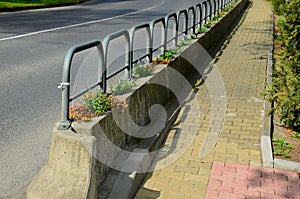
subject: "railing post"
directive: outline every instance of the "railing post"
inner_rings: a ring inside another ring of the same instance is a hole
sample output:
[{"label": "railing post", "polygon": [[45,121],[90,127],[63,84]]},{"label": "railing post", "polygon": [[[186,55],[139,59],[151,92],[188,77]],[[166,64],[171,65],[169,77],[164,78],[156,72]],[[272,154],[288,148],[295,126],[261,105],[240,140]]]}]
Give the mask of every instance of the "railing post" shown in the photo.
[{"label": "railing post", "polygon": [[91,41],[83,44],[80,44],[69,49],[65,57],[62,72],[62,82],[58,85],[60,86],[57,87],[62,89],[62,98],[61,113],[61,117],[60,122],[58,128],[60,130],[65,130],[69,128],[71,124],[71,122],[69,116],[69,108],[70,88],[70,72],[72,60],[75,53],[94,47],[100,44],[102,42],[98,41]]},{"label": "railing post", "polygon": [[67,53],[65,57],[64,62],[62,73],[62,81],[59,85],[59,86],[57,87],[62,89],[62,96],[61,113],[61,117],[60,122],[58,128],[58,130],[65,130],[69,128],[71,124],[71,123],[69,120],[69,106],[70,86],[70,70],[71,64],[74,54],[75,48],[71,48]]},{"label": "railing post", "polygon": [[[102,84],[100,85],[104,94],[106,91],[106,66],[104,54],[104,51],[102,43],[101,43],[97,46],[98,60],[98,79]],[[104,89],[105,87],[105,91],[104,93]]]},{"label": "railing post", "polygon": [[124,34],[124,36],[126,40],[127,45],[125,45],[125,63],[126,63],[128,67],[127,74],[127,78],[130,79],[132,78],[132,66],[130,62],[130,57],[132,53],[130,47],[130,37],[128,31],[125,31]]}]

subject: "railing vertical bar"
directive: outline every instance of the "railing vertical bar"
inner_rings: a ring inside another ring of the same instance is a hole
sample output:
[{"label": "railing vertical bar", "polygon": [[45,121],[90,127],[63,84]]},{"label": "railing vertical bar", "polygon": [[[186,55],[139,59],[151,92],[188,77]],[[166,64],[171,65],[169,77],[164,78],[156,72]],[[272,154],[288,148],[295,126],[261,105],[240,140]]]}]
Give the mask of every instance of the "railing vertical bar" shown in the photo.
[{"label": "railing vertical bar", "polygon": [[135,61],[133,57],[134,55],[134,42],[135,32],[142,29],[146,29],[147,40],[146,41],[146,56],[148,56],[150,62],[152,62],[151,49],[151,36],[150,25],[148,24],[142,24],[135,26],[131,28],[129,32],[130,50],[130,62],[129,60],[131,72],[131,78],[132,76],[133,62]]},{"label": "railing vertical bar", "polygon": [[193,34],[196,34],[196,18],[195,7],[193,6],[189,8],[188,9],[188,17],[190,12],[191,11],[193,15],[192,21],[193,19],[192,25],[193,23],[192,29],[193,27]]},{"label": "railing vertical bar", "polygon": [[119,31],[106,36],[103,41],[104,62],[102,66],[102,70],[103,74],[102,73],[103,89],[102,87],[103,93],[106,93],[107,91],[107,69],[108,49],[110,41],[111,41],[117,38],[124,36],[126,41],[125,52],[125,63],[128,67],[126,76],[129,78],[130,78],[130,47],[129,34],[127,30],[121,30]]},{"label": "railing vertical bar", "polygon": [[[166,25],[166,35],[168,35],[168,31],[170,23],[169,23],[171,18],[173,18],[175,22],[175,25],[173,27],[173,36],[170,40],[170,41],[174,40],[175,45],[177,44],[178,40],[178,24],[177,15],[176,13],[172,13],[165,17]],[[167,42],[168,44],[168,41]]]},{"label": "railing vertical bar", "polygon": [[[203,6],[202,10],[206,11],[205,12],[204,19],[204,24],[206,24],[207,20],[207,2],[203,2],[202,4]],[[205,6],[205,10],[204,8]]]},{"label": "railing vertical bar", "polygon": [[154,37],[155,25],[159,23],[161,23],[163,27],[163,29],[161,31],[162,43],[160,44],[162,47],[161,51],[164,52],[166,50],[167,46],[166,39],[167,41],[166,32],[167,34],[166,27],[166,23],[164,18],[160,18],[155,20],[154,20],[150,23],[151,37],[151,57],[153,57],[153,55],[154,49],[153,51],[154,45]]}]

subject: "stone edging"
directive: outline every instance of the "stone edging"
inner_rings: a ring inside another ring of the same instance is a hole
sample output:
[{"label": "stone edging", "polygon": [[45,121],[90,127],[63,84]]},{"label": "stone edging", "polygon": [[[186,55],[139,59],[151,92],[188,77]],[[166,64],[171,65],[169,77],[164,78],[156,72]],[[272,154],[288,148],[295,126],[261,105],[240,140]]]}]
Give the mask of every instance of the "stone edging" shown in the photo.
[{"label": "stone edging", "polygon": [[[271,139],[272,135],[271,134],[273,127],[273,119],[269,114],[270,109],[272,108],[272,104],[265,98],[264,103],[264,115],[262,127],[261,146],[261,147],[263,166],[269,168],[273,168],[285,170],[295,172],[300,172],[300,163],[296,162],[278,159],[273,157],[272,143]],[[274,18],[274,14],[272,10],[271,18],[272,22],[271,29],[270,35],[271,34],[270,50],[268,54],[268,59],[266,72],[267,74],[266,80],[266,84],[268,85],[272,83],[272,76],[273,58],[274,42],[273,44]]]}]

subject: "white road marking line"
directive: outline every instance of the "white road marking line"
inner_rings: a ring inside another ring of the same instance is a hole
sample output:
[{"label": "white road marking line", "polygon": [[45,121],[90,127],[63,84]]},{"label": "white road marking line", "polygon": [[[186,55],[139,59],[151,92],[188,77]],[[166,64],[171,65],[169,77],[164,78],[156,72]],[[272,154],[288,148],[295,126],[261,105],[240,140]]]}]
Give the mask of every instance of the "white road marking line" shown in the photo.
[{"label": "white road marking line", "polygon": [[87,25],[101,22],[116,19],[122,17],[123,17],[141,12],[153,9],[162,5],[165,3],[165,0],[163,0],[161,3],[152,7],[147,8],[140,10],[128,13],[125,14],[103,19],[86,22],[82,23],[76,24],[60,27],[50,29],[28,33],[20,35],[4,38],[0,39],[0,41],[5,41],[10,40],[17,39],[30,36],[39,34],[44,33],[60,30],[64,29],[77,27]]}]

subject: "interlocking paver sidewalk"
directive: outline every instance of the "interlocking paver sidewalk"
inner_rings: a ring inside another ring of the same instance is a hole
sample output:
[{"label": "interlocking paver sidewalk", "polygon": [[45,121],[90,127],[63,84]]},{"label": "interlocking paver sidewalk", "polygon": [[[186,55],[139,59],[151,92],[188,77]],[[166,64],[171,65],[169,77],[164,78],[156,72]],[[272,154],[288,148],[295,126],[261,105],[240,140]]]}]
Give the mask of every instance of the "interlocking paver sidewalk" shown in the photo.
[{"label": "interlocking paver sidewalk", "polygon": [[[217,60],[216,64],[222,76],[226,92],[227,107],[223,129],[215,146],[205,158],[199,158],[200,149],[207,134],[210,123],[211,113],[210,106],[211,102],[207,86],[200,86],[195,99],[200,106],[201,114],[198,124],[194,117],[185,121],[191,129],[199,127],[198,132],[192,143],[182,156],[166,167],[148,174],[147,179],[137,193],[136,198],[218,198],[288,198],[299,198],[299,176],[294,173],[290,173],[277,170],[262,168],[260,145],[263,105],[263,97],[261,93],[265,86],[267,58],[270,43],[271,13],[271,7],[269,2],[262,0],[254,0],[243,22],[226,44]],[[175,152],[183,147],[180,141],[180,136],[177,130],[181,127],[178,123],[170,133],[165,144],[166,149]],[[189,108],[188,115],[196,114],[194,108]]]},{"label": "interlocking paver sidewalk", "polygon": [[207,189],[206,194],[206,199],[227,198],[254,198],[287,199],[296,199],[300,198],[300,179],[298,173],[289,172],[276,169],[269,168],[265,168],[254,166],[243,165],[239,164],[218,162],[214,162],[211,171],[211,175]]}]

